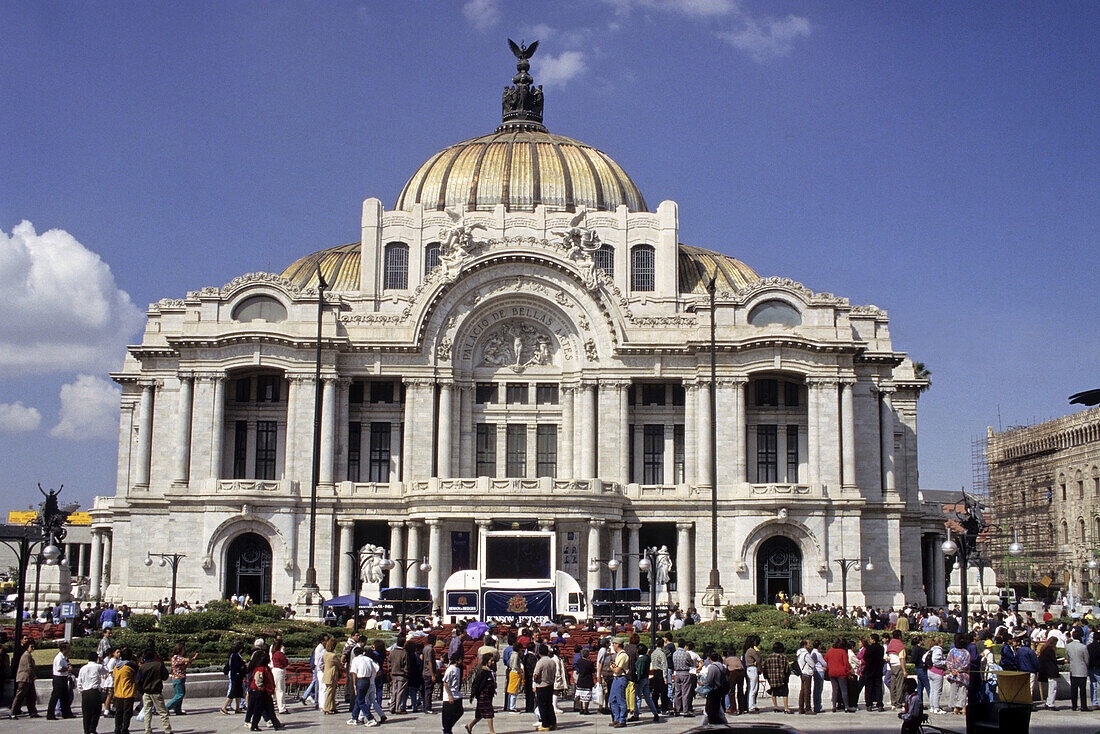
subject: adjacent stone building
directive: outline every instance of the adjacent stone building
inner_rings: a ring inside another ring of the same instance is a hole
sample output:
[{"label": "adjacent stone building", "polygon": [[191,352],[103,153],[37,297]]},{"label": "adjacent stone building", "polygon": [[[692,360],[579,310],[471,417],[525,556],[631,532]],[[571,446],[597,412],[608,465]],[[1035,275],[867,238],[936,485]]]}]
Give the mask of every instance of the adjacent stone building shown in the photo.
[{"label": "adjacent stone building", "polygon": [[[550,133],[542,123],[542,96],[521,59],[497,130],[434,153],[411,177],[391,209],[368,197],[356,241],[308,254],[278,274],[253,273],[150,305],[145,333],[113,378],[123,387],[117,491],[95,501],[93,567],[111,558],[111,584],[93,581],[92,594],[135,602],[164,597],[165,570],[143,565],[146,551],[184,551],[179,597],[206,599],[243,591],[282,602],[298,598],[307,568],[315,395],[322,401],[316,533],[316,579],[324,596],[350,592],[354,570],[347,551],[374,543],[397,557],[428,557],[432,571],[391,571],[390,586],[427,586],[438,603],[448,576],[476,565],[482,536],[495,527],[550,529],[557,539],[555,564],[588,591],[608,585],[607,570],[590,571],[590,559],[624,558],[622,585],[639,586],[636,552],[645,545],[667,545],[674,557],[673,598],[684,606],[700,604],[711,565],[710,489],[717,481],[719,565],[728,602],[754,602],[785,591],[823,602],[841,601],[840,558],[870,558],[875,570],[848,574],[848,603],[894,604],[923,598],[938,526],[917,493],[917,403],[926,381],[891,341],[887,313],[780,277],[762,278],[738,259],[680,242],[677,203],[663,200],[652,212],[638,187],[612,158],[588,145]],[[709,401],[711,316],[707,285],[714,282],[717,355],[716,413]],[[321,390],[315,384],[319,271],[328,285],[321,317]],[[717,426],[716,474],[707,436]]]},{"label": "adjacent stone building", "polygon": [[[1100,557],[1100,407],[1095,407],[1036,425],[995,432],[990,428],[987,434],[987,454],[990,500],[1002,532],[992,540],[993,563],[999,577],[1020,589],[1030,583],[1035,590],[1044,576],[1050,577],[1054,590],[1071,591],[1079,598],[1093,597],[1097,589],[1097,569],[1089,568],[1089,562]],[[1014,538],[1024,545],[1024,555],[1018,558],[1008,557],[1007,546]]]}]

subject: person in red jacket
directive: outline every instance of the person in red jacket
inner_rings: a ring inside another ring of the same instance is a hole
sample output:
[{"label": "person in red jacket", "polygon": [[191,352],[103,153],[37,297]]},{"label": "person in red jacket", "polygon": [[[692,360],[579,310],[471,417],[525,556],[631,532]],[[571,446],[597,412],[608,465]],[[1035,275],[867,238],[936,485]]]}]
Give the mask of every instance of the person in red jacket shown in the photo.
[{"label": "person in red jacket", "polygon": [[832,687],[833,713],[838,712],[842,703],[844,711],[849,712],[856,710],[849,706],[848,687],[848,677],[853,673],[848,658],[848,643],[843,639],[838,639],[834,644],[825,654],[826,673],[830,680]]},{"label": "person in red jacket", "polygon": [[250,724],[251,731],[259,731],[258,725],[261,715],[271,724],[273,729],[278,730],[284,728],[275,712],[273,698],[275,687],[274,676],[270,667],[270,661],[266,653],[258,650],[250,666],[247,681],[249,692],[248,708],[245,721]]}]

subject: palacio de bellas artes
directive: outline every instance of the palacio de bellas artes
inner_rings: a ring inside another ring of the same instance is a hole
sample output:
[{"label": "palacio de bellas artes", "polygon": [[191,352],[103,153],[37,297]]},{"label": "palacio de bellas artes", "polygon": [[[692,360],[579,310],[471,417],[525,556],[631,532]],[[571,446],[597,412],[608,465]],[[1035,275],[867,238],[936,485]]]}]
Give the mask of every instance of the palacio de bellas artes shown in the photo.
[{"label": "palacio de bellas artes", "polygon": [[[273,272],[251,272],[152,303],[143,333],[112,377],[122,390],[116,491],[92,507],[91,597],[149,606],[166,596],[163,570],[145,564],[152,542],[189,557],[179,568],[178,598],[213,599],[243,594],[316,611],[319,601],[355,591],[357,549],[417,560],[364,580],[364,597],[376,597],[387,588],[424,589],[445,617],[502,616],[520,609],[532,615],[585,617],[597,588],[649,588],[637,563],[625,563],[617,580],[599,559],[638,557],[639,548],[660,547],[667,570],[660,601],[684,608],[770,601],[781,592],[821,603],[891,606],[945,602],[942,510],[917,495],[918,397],[928,382],[891,337],[887,311],[780,277],[760,277],[749,264],[680,238],[677,201],[653,201],[607,153],[549,130],[553,103],[529,72],[534,45],[514,45],[516,71],[503,95],[499,126],[430,155],[399,192],[374,192],[362,202],[361,227]],[[873,559],[843,580],[836,559]],[[487,84],[483,104],[489,118],[494,84]],[[721,588],[710,582],[715,552]],[[445,115],[439,124],[440,144],[448,141]]]}]

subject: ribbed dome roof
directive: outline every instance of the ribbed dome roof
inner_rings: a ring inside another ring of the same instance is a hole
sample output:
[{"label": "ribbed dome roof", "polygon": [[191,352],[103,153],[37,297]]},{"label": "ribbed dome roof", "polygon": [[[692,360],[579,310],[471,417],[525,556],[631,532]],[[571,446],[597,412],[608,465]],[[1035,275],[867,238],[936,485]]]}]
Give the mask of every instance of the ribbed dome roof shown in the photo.
[{"label": "ribbed dome roof", "polygon": [[[717,290],[738,291],[758,279],[758,275],[744,263],[732,257],[701,248],[680,244],[679,249],[679,289],[682,294],[704,294],[711,274],[717,272]],[[319,264],[330,289],[334,291],[359,291],[360,243],[352,243],[319,251],[299,259],[286,268],[280,275],[300,288],[317,287],[317,268]]]},{"label": "ribbed dome roof", "polygon": [[489,210],[502,203],[508,211],[532,211],[539,203],[554,211],[575,211],[581,207],[591,211],[612,211],[624,203],[631,212],[647,210],[643,196],[632,180],[616,162],[604,153],[583,143],[533,127],[505,126],[496,132],[459,143],[433,156],[412,176],[397,199],[396,210],[407,210],[418,201],[428,210],[458,209]]}]

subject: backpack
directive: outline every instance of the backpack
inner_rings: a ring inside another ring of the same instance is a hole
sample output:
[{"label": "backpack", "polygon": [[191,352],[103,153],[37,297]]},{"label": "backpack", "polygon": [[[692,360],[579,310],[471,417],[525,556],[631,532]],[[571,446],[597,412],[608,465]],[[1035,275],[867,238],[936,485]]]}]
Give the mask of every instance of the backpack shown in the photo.
[{"label": "backpack", "polygon": [[254,672],[253,677],[253,681],[254,687],[258,690],[263,690],[265,680],[263,671],[261,668],[257,668]]}]

